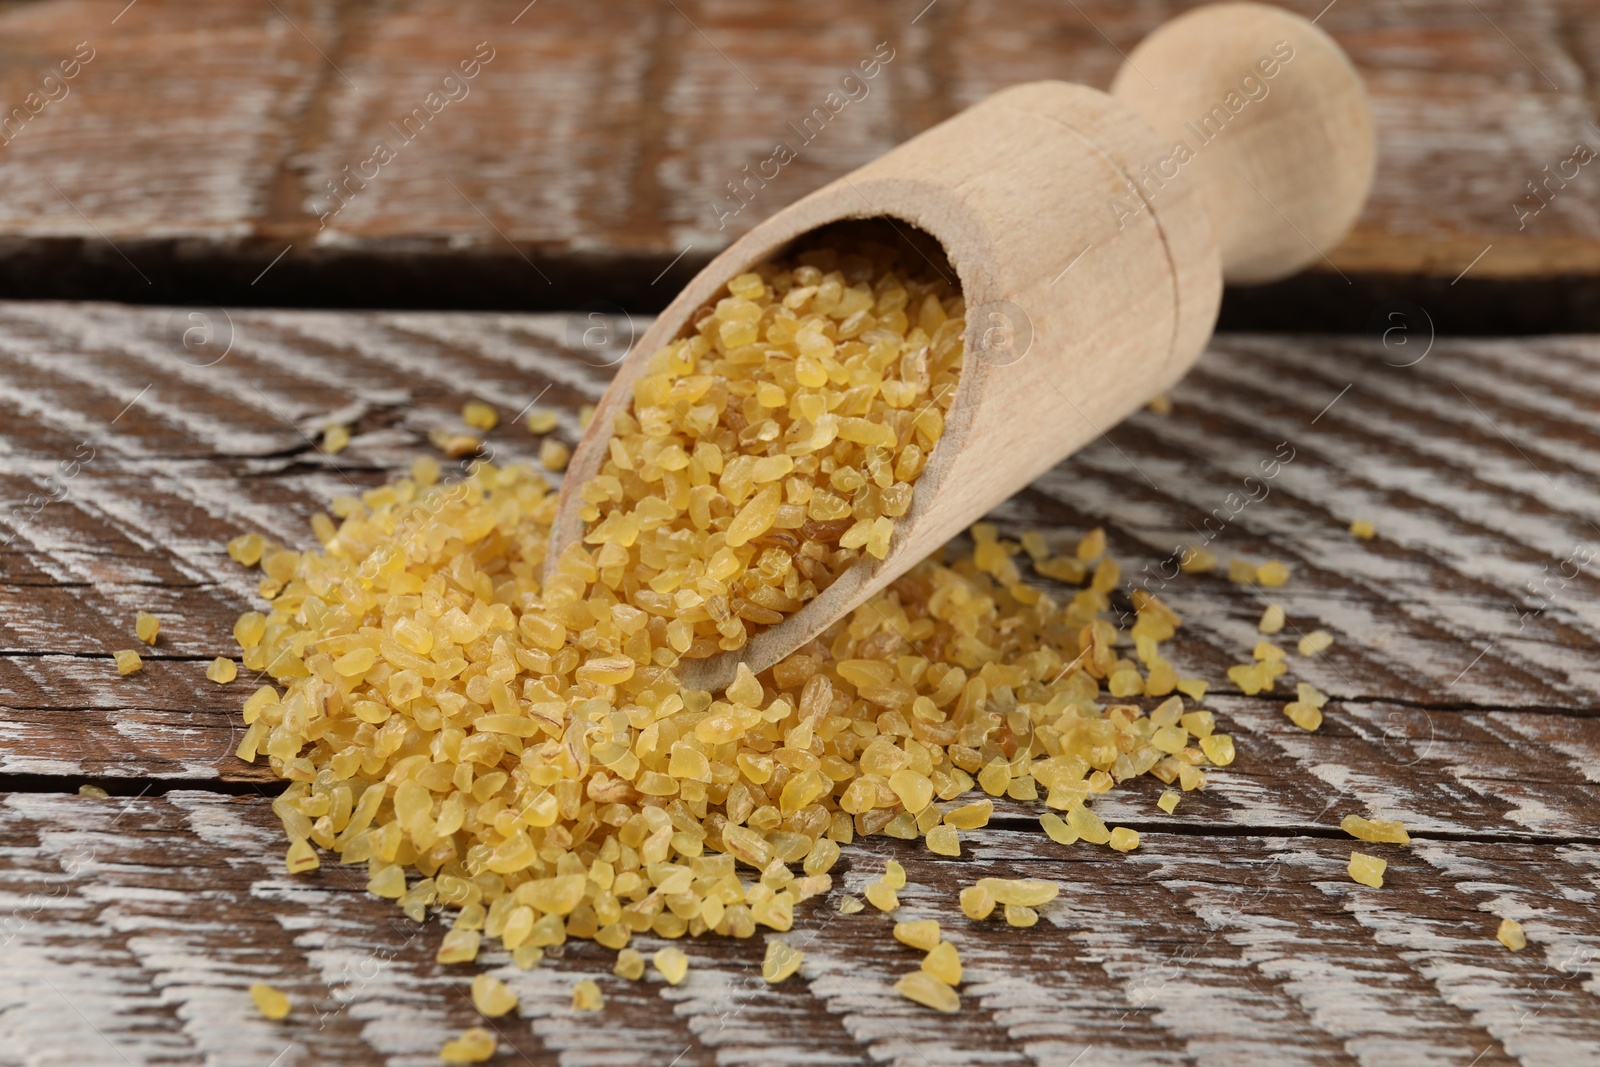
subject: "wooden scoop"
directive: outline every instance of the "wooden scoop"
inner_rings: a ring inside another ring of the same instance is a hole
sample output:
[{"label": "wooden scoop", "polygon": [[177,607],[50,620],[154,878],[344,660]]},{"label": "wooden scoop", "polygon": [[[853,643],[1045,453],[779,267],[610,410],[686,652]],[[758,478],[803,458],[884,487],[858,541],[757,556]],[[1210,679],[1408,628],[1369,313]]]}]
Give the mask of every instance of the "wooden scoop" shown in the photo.
[{"label": "wooden scoop", "polygon": [[735,652],[678,665],[685,685],[717,690],[732,680],[737,661],[762,671],[801,646],[1005,499],[1180,379],[1202,351],[1214,327],[1224,280],[1257,284],[1289,275],[1332,249],[1353,223],[1369,190],[1375,155],[1372,120],[1360,77],[1334,41],[1304,18],[1258,3],[1227,3],[1198,8],[1162,26],[1128,56],[1109,94],[1065,82],[1038,82],[1005,89],[775,214],[718,255],[665,310],[619,367],[564,478],[550,559],[583,534],[578,490],[603,464],[615,414],[628,409],[632,386],[650,354],[679,336],[693,315],[734,276],[782,254],[797,240],[840,220],[879,219],[907,237],[927,235],[942,248],[967,304],[966,354],[950,416],[882,562],[865,556],[815,599]]}]

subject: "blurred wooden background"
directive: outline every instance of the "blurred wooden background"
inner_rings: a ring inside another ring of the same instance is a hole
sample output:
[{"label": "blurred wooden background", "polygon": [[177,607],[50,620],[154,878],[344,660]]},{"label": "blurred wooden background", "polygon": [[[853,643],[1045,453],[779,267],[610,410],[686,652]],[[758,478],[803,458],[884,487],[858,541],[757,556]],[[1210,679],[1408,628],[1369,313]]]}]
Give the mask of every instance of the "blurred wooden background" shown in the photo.
[{"label": "blurred wooden background", "polygon": [[[821,0],[803,5],[777,0],[528,0],[347,4],[313,1],[48,0],[0,8],[0,105],[11,110],[85,40],[94,57],[0,149],[0,294],[281,305],[563,309],[601,299],[648,311],[734,235],[794,199],[1003,86],[1059,77],[1105,88],[1125,53],[1154,26],[1191,4],[1166,0]],[[1224,326],[1360,329],[1377,302],[1402,295],[1459,333],[1600,327],[1600,168],[1567,162],[1580,142],[1600,151],[1600,24],[1586,0],[1296,0],[1287,6],[1319,21],[1347,50],[1367,80],[1378,122],[1381,161],[1372,200],[1354,233],[1305,276],[1267,289],[1231,293]],[[808,144],[792,132],[882,43],[893,57]],[[782,139],[800,151],[736,216],[727,183],[755,171]],[[491,59],[431,115],[424,100],[481,45]],[[395,158],[360,175],[378,141],[390,142]],[[327,219],[328,187],[349,177],[341,208]],[[426,117],[399,138],[398,127],[419,107]],[[1528,190],[1555,173],[1541,200]]]}]

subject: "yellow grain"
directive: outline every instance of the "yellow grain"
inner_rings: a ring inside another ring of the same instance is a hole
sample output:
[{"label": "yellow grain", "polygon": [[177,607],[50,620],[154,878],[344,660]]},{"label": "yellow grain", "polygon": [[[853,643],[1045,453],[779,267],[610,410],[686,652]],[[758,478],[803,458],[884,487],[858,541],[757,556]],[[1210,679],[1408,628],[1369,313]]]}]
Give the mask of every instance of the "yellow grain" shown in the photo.
[{"label": "yellow grain", "polygon": [[574,985],[571,1005],[573,1009],[581,1011],[600,1011],[604,1006],[604,998],[598,984],[592,980],[585,979],[578,982]]},{"label": "yellow grain", "polygon": [[457,1037],[446,1042],[440,1050],[439,1059],[450,1064],[469,1064],[485,1062],[493,1057],[497,1049],[497,1040],[494,1034],[485,1028],[473,1027],[465,1030]]},{"label": "yellow grain", "polygon": [[903,976],[894,983],[894,990],[909,1000],[944,1013],[954,1013],[960,1011],[960,997],[952,987],[926,971],[920,970]]},{"label": "yellow grain", "polygon": [[518,1001],[516,994],[502,981],[488,974],[481,974],[474,977],[471,987],[471,997],[475,1007],[482,1015],[492,1018],[504,1015],[516,1008]]},{"label": "yellow grain", "polygon": [[250,996],[261,1015],[270,1020],[280,1020],[286,1017],[291,1009],[291,1002],[288,996],[271,985],[264,983],[253,983],[249,988]]},{"label": "yellow grain", "polygon": [[478,400],[465,402],[462,411],[463,421],[471,428],[481,431],[491,431],[498,425],[499,418],[498,413],[492,405]]},{"label": "yellow grain", "polygon": [[1520,951],[1526,947],[1527,941],[1521,924],[1515,920],[1506,918],[1501,921],[1497,931],[1496,939],[1507,948],[1513,952]]},{"label": "yellow grain", "polygon": [[930,919],[902,922],[897,922],[893,929],[893,935],[897,940],[914,948],[929,951],[939,944],[941,938],[939,922]]},{"label": "yellow grain", "polygon": [[1341,822],[1341,828],[1347,833],[1356,838],[1367,842],[1406,845],[1410,843],[1410,836],[1400,822],[1389,820],[1369,820],[1353,813],[1345,816]]},{"label": "yellow grain", "polygon": [[349,444],[351,440],[351,433],[349,427],[339,424],[330,424],[323,430],[322,445],[322,451],[329,455],[334,455],[344,450]]},{"label": "yellow grain", "polygon": [[1383,884],[1383,876],[1388,862],[1380,858],[1358,852],[1352,852],[1348,868],[1350,877],[1356,882],[1374,888],[1381,888]]}]

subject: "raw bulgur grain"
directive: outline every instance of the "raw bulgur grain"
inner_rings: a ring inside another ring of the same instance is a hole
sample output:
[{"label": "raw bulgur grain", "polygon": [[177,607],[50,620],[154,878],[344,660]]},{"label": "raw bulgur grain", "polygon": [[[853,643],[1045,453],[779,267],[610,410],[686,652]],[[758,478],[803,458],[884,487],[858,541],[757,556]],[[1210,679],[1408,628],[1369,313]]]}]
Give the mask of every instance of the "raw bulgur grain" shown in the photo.
[{"label": "raw bulgur grain", "polygon": [[915,1002],[945,1013],[954,1013],[960,1011],[960,997],[953,988],[926,970],[920,970],[903,976],[895,982],[894,989],[903,996]]},{"label": "raw bulgur grain", "polygon": [[1514,952],[1519,951],[1526,947],[1527,941],[1520,923],[1510,918],[1504,918],[1497,929],[1496,939],[1507,948]]},{"label": "raw bulgur grain", "polygon": [[465,402],[462,411],[462,420],[471,428],[481,431],[491,431],[498,425],[499,418],[498,413],[492,405],[478,400]]},{"label": "raw bulgur grain", "polygon": [[604,1005],[604,998],[598,985],[592,980],[585,979],[578,982],[574,986],[571,1005],[575,1010],[586,1011],[600,1011]]},{"label": "raw bulgur grain", "polygon": [[464,1031],[456,1038],[445,1043],[439,1054],[440,1059],[449,1064],[468,1064],[484,1062],[492,1058],[497,1048],[497,1040],[494,1034],[482,1027],[473,1027]]},{"label": "raw bulgur grain", "polygon": [[1345,816],[1341,822],[1341,828],[1348,834],[1360,840],[1371,843],[1385,843],[1405,845],[1410,844],[1410,837],[1401,822],[1389,820],[1369,820],[1353,813]]},{"label": "raw bulgur grain", "polygon": [[1386,860],[1359,852],[1351,852],[1348,870],[1350,877],[1356,882],[1374,888],[1381,888],[1383,884],[1383,875],[1387,866]]},{"label": "raw bulgur grain", "polygon": [[323,430],[322,451],[329,455],[337,454],[347,447],[351,440],[351,434],[349,428],[340,424],[331,424]]},{"label": "raw bulgur grain", "polygon": [[516,1008],[518,1001],[516,994],[503,982],[499,979],[487,974],[480,974],[474,977],[471,986],[471,998],[478,1011],[485,1016],[492,1018],[502,1016]]},{"label": "raw bulgur grain", "polygon": [[269,984],[263,983],[253,983],[248,991],[258,1011],[267,1019],[276,1021],[285,1018],[290,1012],[291,1002],[288,996]]}]

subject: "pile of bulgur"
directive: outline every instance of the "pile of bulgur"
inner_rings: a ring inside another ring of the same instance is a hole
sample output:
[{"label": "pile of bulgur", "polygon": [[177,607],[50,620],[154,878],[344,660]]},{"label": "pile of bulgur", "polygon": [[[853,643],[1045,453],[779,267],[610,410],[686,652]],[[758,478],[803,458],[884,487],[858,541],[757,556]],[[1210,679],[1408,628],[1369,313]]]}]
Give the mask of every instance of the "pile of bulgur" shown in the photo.
[{"label": "pile of bulgur", "polygon": [[[301,553],[247,534],[228,545],[236,561],[260,566],[268,613],[245,613],[234,628],[245,668],[272,676],[246,702],[242,759],[265,759],[290,785],[273,804],[287,832],[290,871],[315,869],[323,851],[368,868],[368,887],[419,920],[433,907],[453,917],[438,959],[467,964],[493,938],[524,968],[570,936],[618,949],[617,974],[639,978],[645,963],[628,941],[644,931],[666,938],[789,930],[799,903],[831,891],[833,863],[855,836],[884,833],[958,856],[963,834],[987,823],[996,796],[1043,804],[1042,826],[1053,840],[1137,848],[1134,830],[1108,826],[1092,811],[1092,797],[1144,773],[1188,791],[1205,785],[1205,767],[1231,763],[1234,746],[1203,707],[1204,681],[1182,677],[1160,650],[1181,622],[1155,595],[1135,590],[1126,639],[1111,618],[1120,573],[1098,529],[1064,552],[1037,533],[1006,541],[992,525],[973,526],[970,550],[937,552],[807,646],[757,676],[745,668],[722,694],[682,689],[673,670],[681,660],[733,650],[813,597],[865,554],[881,559],[949,410],[962,357],[962,302],[936,266],[909,271],[902,251],[864,244],[843,255],[824,248],[736,277],[681,338],[652,356],[599,474],[581,488],[587,533],[543,580],[557,496],[534,469],[475,462],[455,481],[424,457],[405,480],[336,502],[312,523],[321,549]],[[922,968],[896,985],[905,996],[945,1011],[958,1006],[959,958],[934,925],[900,924],[895,936],[927,952]],[[961,894],[964,913],[1030,926],[1055,884],[987,878]],[[905,874],[895,862],[865,893],[880,911],[894,912]],[[464,1063],[493,1053],[493,1035],[473,1029],[444,1050]],[[763,973],[778,982],[800,967],[800,953],[774,938]],[[474,982],[474,1001],[487,1016],[511,1010],[503,983]],[[668,981],[682,980],[687,959],[670,947],[653,960]],[[1076,588],[1064,602],[1025,580],[1026,571]],[[574,1006],[600,1009],[599,988],[581,983]]]}]

